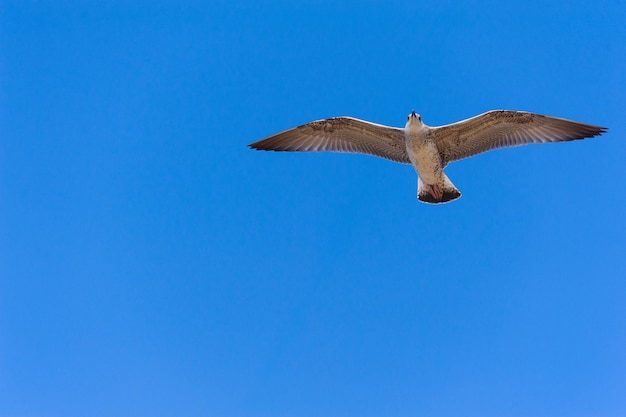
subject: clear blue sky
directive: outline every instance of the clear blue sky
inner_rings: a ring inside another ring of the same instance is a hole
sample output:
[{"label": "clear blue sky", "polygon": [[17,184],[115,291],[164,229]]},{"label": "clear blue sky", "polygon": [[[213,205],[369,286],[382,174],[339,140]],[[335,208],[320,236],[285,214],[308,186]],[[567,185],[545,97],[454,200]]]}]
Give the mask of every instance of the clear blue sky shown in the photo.
[{"label": "clear blue sky", "polygon": [[[623,123],[626,98],[626,4],[622,1],[487,2],[413,1],[357,2],[117,1],[8,1],[0,3],[0,415],[21,417],[178,416],[252,417],[367,416],[626,416],[626,130]],[[245,145],[274,133],[316,119],[344,115],[401,127],[412,108],[430,125],[447,124],[492,109],[527,110],[609,127],[607,135],[584,141],[501,150],[451,164],[446,171],[464,197],[441,207],[417,203],[413,167],[362,155],[254,152]]]}]

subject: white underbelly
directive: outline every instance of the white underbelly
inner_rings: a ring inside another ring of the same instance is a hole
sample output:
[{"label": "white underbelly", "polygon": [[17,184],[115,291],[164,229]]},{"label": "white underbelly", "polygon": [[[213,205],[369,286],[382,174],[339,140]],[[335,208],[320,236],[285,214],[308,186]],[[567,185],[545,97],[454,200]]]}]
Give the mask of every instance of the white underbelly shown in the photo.
[{"label": "white underbelly", "polygon": [[433,142],[427,142],[416,146],[409,146],[407,150],[409,158],[422,181],[428,184],[437,184],[440,180],[442,175],[441,160],[438,150]]}]

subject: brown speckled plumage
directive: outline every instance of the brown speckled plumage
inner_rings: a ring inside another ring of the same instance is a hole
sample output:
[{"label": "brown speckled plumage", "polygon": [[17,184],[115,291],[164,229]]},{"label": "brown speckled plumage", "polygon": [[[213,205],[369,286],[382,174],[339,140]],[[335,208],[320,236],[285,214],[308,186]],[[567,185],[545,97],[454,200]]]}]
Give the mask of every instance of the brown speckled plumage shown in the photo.
[{"label": "brown speckled plumage", "polygon": [[494,149],[534,143],[562,142],[594,137],[606,132],[605,128],[564,119],[526,112],[503,110],[495,110],[455,123],[437,127],[430,127],[422,123],[421,117],[414,112],[408,116],[405,128],[395,128],[348,117],[339,117],[315,121],[279,133],[249,145],[252,149],[280,151],[327,151],[369,154],[397,162],[413,164],[420,178],[424,180],[418,192],[418,198],[423,201],[437,203],[445,202],[457,198],[460,194],[441,170],[449,163]]},{"label": "brown speckled plumage", "polygon": [[284,131],[249,145],[252,148],[259,150],[288,151],[327,151],[369,154],[402,163],[410,163],[405,149],[403,129],[380,125],[348,117],[336,117],[312,122]]},{"label": "brown speckled plumage", "polygon": [[593,137],[606,132],[605,128],[577,122],[565,119],[525,112],[497,110],[481,114],[475,117],[452,124],[432,128],[444,164],[494,149],[534,143],[544,143],[568,141]]}]

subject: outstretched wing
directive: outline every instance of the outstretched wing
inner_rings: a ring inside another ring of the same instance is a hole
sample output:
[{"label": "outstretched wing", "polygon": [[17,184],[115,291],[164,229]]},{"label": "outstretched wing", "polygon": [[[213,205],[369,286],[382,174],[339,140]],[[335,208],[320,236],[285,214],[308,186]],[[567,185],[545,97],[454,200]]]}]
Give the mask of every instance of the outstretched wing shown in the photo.
[{"label": "outstretched wing", "polygon": [[495,110],[452,124],[432,128],[432,133],[441,154],[444,164],[497,148],[516,146],[533,143],[544,143],[569,141],[593,137],[606,132],[605,128],[564,119],[525,112],[501,110]]},{"label": "outstretched wing", "polygon": [[397,162],[404,163],[410,163],[405,146],[403,129],[386,126],[348,117],[336,117],[312,122],[284,131],[249,145],[252,149],[279,151],[301,151],[305,152],[326,151],[369,154]]}]

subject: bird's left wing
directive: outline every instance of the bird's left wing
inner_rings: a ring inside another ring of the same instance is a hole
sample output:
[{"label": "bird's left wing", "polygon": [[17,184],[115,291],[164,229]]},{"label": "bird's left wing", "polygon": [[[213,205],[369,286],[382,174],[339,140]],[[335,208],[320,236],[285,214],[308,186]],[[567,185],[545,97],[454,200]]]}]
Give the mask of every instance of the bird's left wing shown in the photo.
[{"label": "bird's left wing", "polygon": [[502,110],[495,110],[452,124],[432,128],[432,133],[440,152],[444,164],[497,148],[516,146],[533,143],[544,143],[568,141],[593,137],[603,133],[608,129],[560,118],[547,116],[526,112]]},{"label": "bird's left wing", "polygon": [[338,117],[311,122],[282,132],[248,145],[252,149],[279,151],[327,151],[369,154],[397,162],[404,163],[410,163],[405,146],[403,129],[381,125],[349,117]]}]

